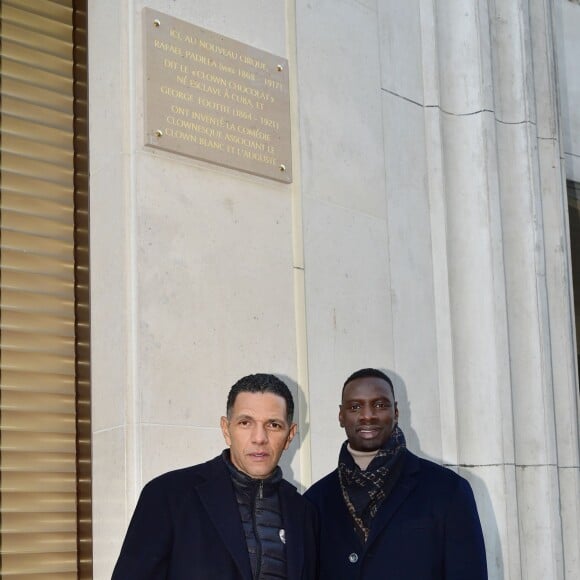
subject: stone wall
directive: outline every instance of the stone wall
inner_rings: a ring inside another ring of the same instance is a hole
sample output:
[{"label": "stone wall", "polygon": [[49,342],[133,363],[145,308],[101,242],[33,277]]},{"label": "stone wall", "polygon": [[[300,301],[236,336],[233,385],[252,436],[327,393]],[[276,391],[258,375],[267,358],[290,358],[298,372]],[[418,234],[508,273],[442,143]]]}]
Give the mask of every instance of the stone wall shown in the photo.
[{"label": "stone wall", "polygon": [[[491,579],[573,578],[580,566],[578,394],[564,175],[574,176],[578,129],[559,97],[576,98],[573,14],[560,21],[561,11],[579,10],[572,3],[529,2],[454,0],[302,0],[279,2],[98,0],[89,3],[89,25],[95,579],[108,578],[141,486],[159,472],[211,458],[224,447],[218,427],[228,388],[238,377],[251,372],[274,372],[288,379],[298,400],[299,435],[282,463],[286,476],[302,488],[334,468],[344,435],[336,422],[341,385],[348,374],[360,367],[377,366],[393,373],[403,429],[412,450],[461,472],[473,486],[483,521]],[[289,185],[143,146],[143,9],[145,5],[289,60],[294,180]],[[564,40],[566,63],[555,49],[555,36]]]}]

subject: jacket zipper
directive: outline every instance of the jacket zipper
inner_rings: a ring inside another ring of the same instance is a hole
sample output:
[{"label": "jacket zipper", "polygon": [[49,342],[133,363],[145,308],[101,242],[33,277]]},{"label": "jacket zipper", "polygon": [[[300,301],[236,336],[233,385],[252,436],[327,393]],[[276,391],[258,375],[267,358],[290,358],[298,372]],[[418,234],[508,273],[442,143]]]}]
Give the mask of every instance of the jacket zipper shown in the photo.
[{"label": "jacket zipper", "polygon": [[261,575],[261,568],[262,548],[257,528],[256,510],[257,506],[257,498],[262,499],[263,497],[263,481],[260,481],[257,491],[256,495],[254,497],[254,502],[252,513],[254,535],[256,543],[256,572],[255,579],[259,580]]}]

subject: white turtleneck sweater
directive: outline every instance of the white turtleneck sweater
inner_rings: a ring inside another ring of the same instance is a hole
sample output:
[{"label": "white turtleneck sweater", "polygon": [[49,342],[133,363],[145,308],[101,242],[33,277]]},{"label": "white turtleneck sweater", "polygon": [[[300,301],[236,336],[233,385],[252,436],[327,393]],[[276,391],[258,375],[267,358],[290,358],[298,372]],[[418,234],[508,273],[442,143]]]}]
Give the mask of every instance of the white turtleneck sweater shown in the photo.
[{"label": "white turtleneck sweater", "polygon": [[360,468],[362,471],[366,470],[368,466],[378,453],[378,449],[373,451],[359,451],[355,450],[347,443],[347,449],[352,456],[355,462]]}]

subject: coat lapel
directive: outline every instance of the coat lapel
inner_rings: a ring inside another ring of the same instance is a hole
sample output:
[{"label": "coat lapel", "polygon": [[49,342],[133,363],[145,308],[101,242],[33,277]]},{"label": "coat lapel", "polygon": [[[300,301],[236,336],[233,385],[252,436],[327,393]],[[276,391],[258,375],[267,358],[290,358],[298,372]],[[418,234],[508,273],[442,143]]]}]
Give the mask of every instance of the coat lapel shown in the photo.
[{"label": "coat lapel", "polygon": [[232,556],[238,568],[241,577],[245,580],[251,580],[252,574],[246,543],[239,512],[229,474],[226,466],[220,457],[208,463],[210,470],[206,481],[196,486],[196,490],[200,497],[202,504],[206,509],[210,519],[220,535],[225,546]]},{"label": "coat lapel", "polygon": [[288,578],[293,579],[301,578],[304,561],[303,527],[305,520],[305,507],[302,501],[297,500],[300,498],[294,487],[282,480],[280,487],[280,491],[279,495],[281,508],[285,531],[286,543],[286,558],[287,562]]},{"label": "coat lapel", "polygon": [[390,495],[379,509],[375,518],[372,524],[369,536],[365,546],[365,550],[369,549],[374,541],[388,524],[393,516],[417,484],[420,467],[417,457],[407,451],[405,458],[405,464],[399,480],[396,484]]}]

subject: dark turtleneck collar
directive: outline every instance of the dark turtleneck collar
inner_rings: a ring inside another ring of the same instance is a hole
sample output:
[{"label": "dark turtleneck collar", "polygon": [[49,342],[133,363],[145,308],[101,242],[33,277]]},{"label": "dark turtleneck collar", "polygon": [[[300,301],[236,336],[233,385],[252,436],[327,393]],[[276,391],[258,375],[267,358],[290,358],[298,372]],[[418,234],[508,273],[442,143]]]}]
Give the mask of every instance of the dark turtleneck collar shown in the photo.
[{"label": "dark turtleneck collar", "polygon": [[261,493],[266,496],[276,492],[283,477],[281,468],[277,466],[273,473],[269,477],[262,479],[253,478],[241,471],[232,463],[229,449],[225,449],[222,453],[222,458],[226,464],[230,473],[232,480],[238,490],[249,492],[257,489],[261,487]]}]

